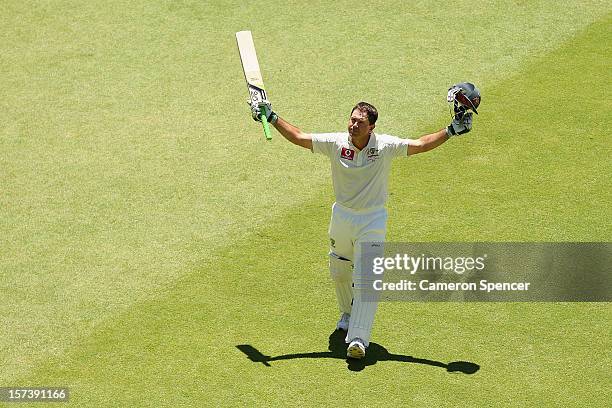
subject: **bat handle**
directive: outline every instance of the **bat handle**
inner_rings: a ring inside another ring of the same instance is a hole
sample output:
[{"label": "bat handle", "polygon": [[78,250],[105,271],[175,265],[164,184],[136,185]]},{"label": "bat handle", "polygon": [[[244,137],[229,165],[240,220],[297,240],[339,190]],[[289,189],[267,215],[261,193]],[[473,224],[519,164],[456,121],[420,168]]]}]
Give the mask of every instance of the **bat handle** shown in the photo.
[{"label": "bat handle", "polygon": [[268,141],[270,141],[272,138],[270,129],[269,124],[266,118],[266,115],[262,113],[260,117],[261,117],[261,121],[263,126],[265,136]]}]

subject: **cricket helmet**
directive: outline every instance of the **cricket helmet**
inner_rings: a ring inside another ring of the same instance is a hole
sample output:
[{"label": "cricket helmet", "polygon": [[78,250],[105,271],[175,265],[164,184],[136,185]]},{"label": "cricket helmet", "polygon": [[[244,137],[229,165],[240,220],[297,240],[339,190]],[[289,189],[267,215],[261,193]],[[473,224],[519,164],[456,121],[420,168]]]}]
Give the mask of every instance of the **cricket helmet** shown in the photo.
[{"label": "cricket helmet", "polygon": [[468,109],[470,109],[478,115],[477,109],[481,101],[481,97],[479,89],[473,84],[468,82],[463,82],[454,85],[449,89],[448,100],[449,102],[453,102]]}]

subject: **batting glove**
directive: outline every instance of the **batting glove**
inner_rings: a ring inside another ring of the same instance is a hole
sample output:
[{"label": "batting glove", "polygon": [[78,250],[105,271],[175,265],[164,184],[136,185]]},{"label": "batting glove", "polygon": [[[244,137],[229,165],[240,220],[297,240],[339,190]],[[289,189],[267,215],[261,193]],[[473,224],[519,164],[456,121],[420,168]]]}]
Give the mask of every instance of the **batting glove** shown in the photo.
[{"label": "batting glove", "polygon": [[256,105],[251,105],[252,116],[255,121],[261,122],[261,114],[264,113],[266,118],[267,122],[273,124],[278,120],[278,116],[272,109],[270,101],[263,101]]},{"label": "batting glove", "polygon": [[455,107],[455,114],[451,123],[447,128],[446,132],[449,137],[451,136],[460,135],[467,133],[472,129],[472,113],[466,111],[465,107]]}]

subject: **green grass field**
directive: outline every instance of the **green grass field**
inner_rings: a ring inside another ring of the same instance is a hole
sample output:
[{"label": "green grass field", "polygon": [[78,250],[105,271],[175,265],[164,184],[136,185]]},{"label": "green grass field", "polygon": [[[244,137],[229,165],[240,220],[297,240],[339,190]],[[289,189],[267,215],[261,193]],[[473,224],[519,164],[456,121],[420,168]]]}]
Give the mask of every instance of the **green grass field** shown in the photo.
[{"label": "green grass field", "polygon": [[[327,160],[287,143],[278,133],[266,143],[260,126],[251,120],[233,32],[252,29],[269,95],[278,114],[309,132],[344,131],[351,106],[362,98],[379,107],[379,132],[414,138],[445,126],[450,118],[445,100],[448,85],[465,79],[480,85],[483,101],[472,132],[432,152],[395,163],[390,187],[388,240],[401,241],[612,241],[611,101],[612,7],[609,2],[501,1],[497,2],[387,1],[368,6],[353,2],[126,1],[4,0],[0,22],[0,386],[69,386],[71,407],[235,406],[604,407],[610,400],[612,310],[609,303],[381,303],[373,334],[374,350],[363,364],[347,363],[328,340],[338,316],[333,288],[327,272],[327,226],[333,198]],[[276,360],[268,366],[250,361],[237,345],[249,345]],[[481,366],[473,375],[446,372],[445,365],[461,360]],[[384,349],[402,361],[389,361]]]}]

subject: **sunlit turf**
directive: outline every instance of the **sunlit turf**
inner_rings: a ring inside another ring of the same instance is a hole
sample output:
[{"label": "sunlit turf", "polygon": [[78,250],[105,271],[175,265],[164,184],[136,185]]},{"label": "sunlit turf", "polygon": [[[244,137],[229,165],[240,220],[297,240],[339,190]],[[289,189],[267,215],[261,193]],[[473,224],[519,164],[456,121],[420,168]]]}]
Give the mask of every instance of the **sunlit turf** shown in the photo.
[{"label": "sunlit turf", "polygon": [[[607,400],[611,316],[609,304],[382,304],[372,341],[406,361],[369,360],[367,365],[350,368],[342,358],[324,358],[337,314],[326,265],[327,225],[332,198],[327,161],[283,141],[277,133],[269,144],[250,117],[233,34],[240,29],[252,29],[270,96],[279,114],[310,132],[343,130],[350,107],[362,98],[380,107],[379,131],[411,138],[441,128],[447,123],[446,88],[455,81],[470,80],[482,87],[483,103],[472,132],[428,154],[395,162],[391,183],[389,239],[408,241],[610,241],[610,100],[610,6],[604,2],[583,2],[557,10],[544,0],[508,10],[504,3],[474,6],[472,2],[389,2],[375,9],[352,12],[353,2],[266,3],[255,6],[237,2],[7,2],[0,18],[0,77],[1,287],[0,386],[45,385],[71,387],[73,406],[335,405],[492,406],[603,406]],[[314,353],[321,358],[286,358],[264,364],[252,362],[235,346],[247,344],[271,357]],[[481,366],[475,374],[448,373],[443,365],[462,360]],[[457,29],[457,9],[473,10],[465,31]]]}]

